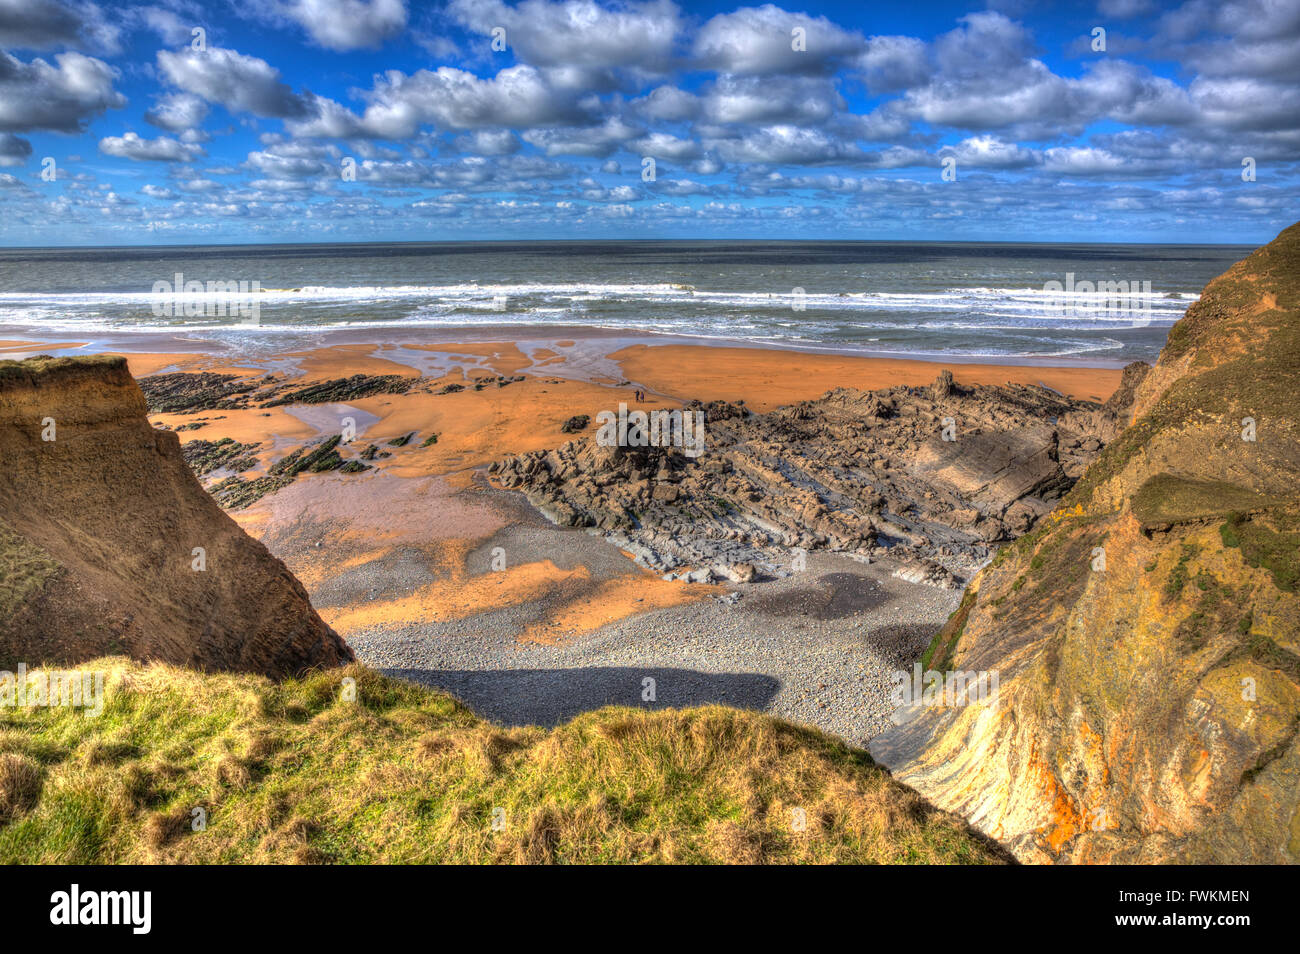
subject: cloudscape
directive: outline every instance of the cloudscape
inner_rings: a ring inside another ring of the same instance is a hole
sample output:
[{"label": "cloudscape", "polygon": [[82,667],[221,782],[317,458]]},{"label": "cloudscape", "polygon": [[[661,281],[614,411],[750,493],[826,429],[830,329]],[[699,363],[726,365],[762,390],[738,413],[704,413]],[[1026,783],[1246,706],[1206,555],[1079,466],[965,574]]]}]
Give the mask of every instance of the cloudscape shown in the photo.
[{"label": "cloudscape", "polygon": [[1103,0],[1095,4],[823,4],[815,8],[590,0],[455,0],[439,5],[393,0],[251,0],[245,3],[0,0],[0,242],[25,245],[39,225],[43,244],[323,241],[585,237],[790,237],[1260,242],[1284,227],[1300,193],[1300,5],[1282,0],[1195,1],[1161,9],[1143,0]]}]

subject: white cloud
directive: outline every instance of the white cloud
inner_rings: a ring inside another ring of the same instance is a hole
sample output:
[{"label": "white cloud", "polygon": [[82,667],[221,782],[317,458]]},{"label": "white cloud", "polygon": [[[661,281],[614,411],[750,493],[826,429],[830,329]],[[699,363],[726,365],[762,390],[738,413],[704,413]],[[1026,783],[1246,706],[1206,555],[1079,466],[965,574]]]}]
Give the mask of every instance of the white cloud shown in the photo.
[{"label": "white cloud", "polygon": [[505,28],[505,41],[521,63],[542,67],[596,71],[619,68],[634,68],[653,73],[665,72],[672,62],[674,41],[681,26],[679,8],[670,0],[630,0],[612,9],[590,0],[526,0],[512,7],[498,0],[451,0],[446,11],[459,23],[473,32],[489,37],[495,27]]},{"label": "white cloud", "polygon": [[[693,53],[697,66],[735,74],[764,75],[786,73],[810,73],[828,71],[839,60],[862,52],[866,43],[859,34],[844,30],[824,17],[812,17],[803,13],[791,13],[771,3],[760,7],[746,8],[714,16],[701,27],[695,39]],[[797,49],[795,30],[803,30],[803,50]]]},{"label": "white cloud", "polygon": [[72,47],[89,48],[109,54],[120,52],[119,29],[108,20],[100,7],[92,2],[67,3],[60,0],[0,0],[0,47],[12,50],[44,50]]},{"label": "white cloud", "polygon": [[160,50],[157,55],[158,65],[165,79],[182,90],[223,106],[232,113],[248,112],[258,116],[290,119],[310,116],[313,109],[312,100],[294,93],[282,80],[280,72],[263,60],[230,49],[216,48],[200,51],[187,48],[180,51]]},{"label": "white cloud", "polygon": [[701,108],[700,100],[696,95],[673,86],[660,86],[651,91],[646,97],[636,101],[636,106],[646,118],[668,121],[679,121],[694,118],[699,115]]},{"label": "white cloud", "polygon": [[629,148],[639,155],[653,157],[657,159],[680,162],[701,157],[702,150],[698,142],[680,139],[667,133],[655,132],[629,143]]},{"label": "white cloud", "polygon": [[529,130],[522,135],[525,141],[545,151],[548,156],[566,155],[602,158],[609,155],[627,141],[638,135],[640,131],[614,116],[601,125],[586,127],[572,127]]},{"label": "white cloud", "polygon": [[24,164],[32,153],[32,147],[29,141],[10,133],[0,133],[0,166],[14,166]]},{"label": "white cloud", "polygon": [[929,75],[931,70],[926,54],[926,45],[918,38],[903,36],[873,36],[867,42],[866,49],[855,59],[855,64],[863,73],[869,88],[876,93],[892,92],[922,84]]},{"label": "white cloud", "polygon": [[775,125],[756,130],[739,138],[720,139],[705,144],[727,161],[769,164],[813,164],[855,160],[861,158],[862,153],[856,146],[821,130],[785,125]]},{"label": "white cloud", "polygon": [[171,93],[160,98],[154,108],[145,114],[145,120],[154,126],[173,132],[182,132],[196,128],[208,115],[208,106],[201,97],[188,93]]},{"label": "white cloud", "polygon": [[554,90],[538,70],[528,65],[502,69],[496,76],[484,79],[458,68],[442,67],[435,71],[421,70],[409,76],[394,70],[376,78],[375,87],[361,94],[368,104],[360,117],[331,100],[317,99],[313,102],[314,116],[288,123],[296,135],[403,139],[413,137],[425,123],[444,129],[465,130],[499,127],[518,129],[584,120],[587,113],[576,104],[572,95]]},{"label": "white cloud", "polygon": [[511,130],[479,130],[455,139],[456,147],[462,152],[483,156],[496,156],[513,154],[520,149],[519,140]]},{"label": "white cloud", "polygon": [[73,51],[54,56],[55,66],[39,57],[27,64],[0,50],[0,131],[47,130],[72,133],[80,131],[88,120],[110,109],[124,107],[127,99],[112,88],[119,71],[99,60]]},{"label": "white cloud", "polygon": [[829,80],[811,77],[743,77],[721,76],[703,97],[704,113],[709,120],[721,123],[775,124],[780,123],[823,123],[846,104]]},{"label": "white cloud", "polygon": [[273,22],[292,22],[302,27],[314,42],[330,50],[341,51],[377,48],[407,27],[408,13],[405,0],[253,0],[247,9]]},{"label": "white cloud", "polygon": [[1002,169],[1021,168],[1033,165],[1038,161],[1038,156],[1033,150],[1022,147],[1014,143],[1008,143],[991,136],[980,136],[963,140],[955,146],[944,147],[939,152],[940,157],[954,157],[959,165],[980,168]]},{"label": "white cloud", "polygon": [[133,132],[128,132],[120,137],[106,137],[100,140],[99,147],[100,151],[107,155],[139,161],[191,161],[203,153],[201,147],[164,136],[153,139],[144,139]]}]

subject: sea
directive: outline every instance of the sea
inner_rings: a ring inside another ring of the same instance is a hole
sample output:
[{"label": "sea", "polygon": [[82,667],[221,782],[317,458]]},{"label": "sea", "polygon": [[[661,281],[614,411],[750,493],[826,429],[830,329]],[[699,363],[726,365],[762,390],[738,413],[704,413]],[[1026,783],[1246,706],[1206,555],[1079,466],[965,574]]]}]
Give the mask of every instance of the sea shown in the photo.
[{"label": "sea", "polygon": [[[168,332],[186,339],[222,339],[249,352],[309,345],[329,332],[353,333],[359,340],[397,340],[415,328],[543,335],[559,329],[591,329],[623,336],[902,356],[1119,366],[1133,360],[1154,361],[1172,325],[1196,299],[1206,282],[1249,253],[1251,246],[814,241],[556,241],[0,249],[0,338],[127,338],[134,334]],[[206,294],[177,297],[177,291],[201,282]]]}]

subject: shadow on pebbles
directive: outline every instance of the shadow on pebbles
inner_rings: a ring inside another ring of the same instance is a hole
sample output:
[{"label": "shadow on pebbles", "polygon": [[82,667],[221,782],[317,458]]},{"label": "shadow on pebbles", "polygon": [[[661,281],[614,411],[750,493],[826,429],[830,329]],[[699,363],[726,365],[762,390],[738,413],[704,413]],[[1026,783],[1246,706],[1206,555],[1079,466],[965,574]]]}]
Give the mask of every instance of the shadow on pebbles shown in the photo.
[{"label": "shadow on pebbles", "polygon": [[[707,587],[713,597],[626,618],[554,646],[520,642],[517,636],[533,615],[527,606],[499,609],[458,621],[350,634],[347,639],[362,661],[387,673],[451,692],[485,717],[509,725],[556,725],[582,712],[610,704],[660,709],[714,703],[754,709],[830,732],[858,747],[891,726],[893,672],[909,668],[960,601],[960,592],[911,583],[889,576],[890,566],[865,565],[835,553],[811,553],[805,569],[784,579],[727,587]],[[562,542],[550,533],[540,536],[601,563],[618,553],[603,541],[584,533],[563,533]],[[578,554],[566,554],[556,562],[567,563]]]}]

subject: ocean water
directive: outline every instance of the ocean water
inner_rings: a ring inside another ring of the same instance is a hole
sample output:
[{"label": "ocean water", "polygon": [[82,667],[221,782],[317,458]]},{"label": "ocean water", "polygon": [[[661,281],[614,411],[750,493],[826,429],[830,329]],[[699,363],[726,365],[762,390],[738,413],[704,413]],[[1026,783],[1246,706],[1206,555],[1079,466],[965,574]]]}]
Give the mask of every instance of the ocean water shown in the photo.
[{"label": "ocean water", "polygon": [[[125,334],[161,331],[262,343],[305,343],[326,330],[354,329],[366,340],[378,333],[399,341],[404,328],[516,328],[521,331],[584,327],[632,335],[657,335],[817,349],[967,358],[1060,360],[1109,365],[1155,358],[1168,332],[1208,281],[1252,250],[1242,246],[995,244],[958,243],[645,241],[623,242],[439,243],[56,249],[0,249],[0,337]],[[190,299],[188,307],[154,290],[174,283],[179,272],[185,281],[247,283],[255,315],[221,306],[238,300],[218,293]],[[1085,283],[1125,283],[1094,294]]]}]

